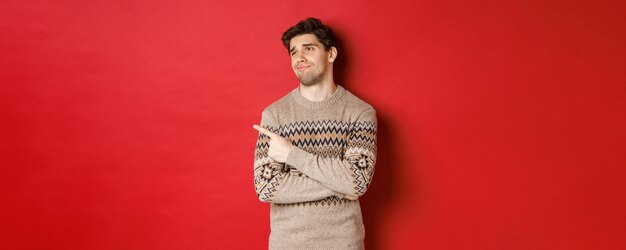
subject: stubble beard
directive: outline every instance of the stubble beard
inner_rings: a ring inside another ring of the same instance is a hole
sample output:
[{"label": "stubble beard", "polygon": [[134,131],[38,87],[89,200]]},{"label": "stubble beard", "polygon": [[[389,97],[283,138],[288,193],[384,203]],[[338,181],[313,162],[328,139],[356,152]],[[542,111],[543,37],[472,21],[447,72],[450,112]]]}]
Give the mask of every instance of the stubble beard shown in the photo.
[{"label": "stubble beard", "polygon": [[321,75],[315,76],[304,76],[300,75],[302,76],[298,76],[298,78],[301,83],[302,84],[306,86],[311,86],[316,84],[320,81],[321,77]]},{"label": "stubble beard", "polygon": [[301,73],[296,75],[301,84],[305,86],[312,86],[322,81],[324,75],[323,72],[309,72],[309,75],[305,72],[299,72]]}]

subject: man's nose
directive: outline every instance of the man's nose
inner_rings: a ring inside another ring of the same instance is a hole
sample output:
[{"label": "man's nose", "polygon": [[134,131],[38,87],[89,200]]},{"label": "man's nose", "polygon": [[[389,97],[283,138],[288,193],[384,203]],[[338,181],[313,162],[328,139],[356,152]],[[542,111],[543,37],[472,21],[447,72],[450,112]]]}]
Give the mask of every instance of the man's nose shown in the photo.
[{"label": "man's nose", "polygon": [[298,62],[306,62],[306,58],[300,54],[297,59]]},{"label": "man's nose", "polygon": [[297,60],[299,62],[305,62],[306,60],[306,59],[303,55],[303,53],[297,52],[297,56],[296,54]]}]

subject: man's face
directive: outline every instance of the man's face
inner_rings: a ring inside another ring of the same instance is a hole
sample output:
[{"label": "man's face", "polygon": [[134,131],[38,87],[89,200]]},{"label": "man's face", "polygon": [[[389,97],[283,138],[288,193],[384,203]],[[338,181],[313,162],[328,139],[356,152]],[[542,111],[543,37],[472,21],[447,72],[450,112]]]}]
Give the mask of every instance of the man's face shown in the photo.
[{"label": "man's face", "polygon": [[336,56],[336,50],[334,47],[327,51],[325,50],[324,46],[320,43],[315,35],[311,34],[304,34],[292,38],[290,42],[290,52],[292,67],[297,77],[302,84],[306,86],[314,85],[329,77],[332,77],[332,71],[329,71]]}]

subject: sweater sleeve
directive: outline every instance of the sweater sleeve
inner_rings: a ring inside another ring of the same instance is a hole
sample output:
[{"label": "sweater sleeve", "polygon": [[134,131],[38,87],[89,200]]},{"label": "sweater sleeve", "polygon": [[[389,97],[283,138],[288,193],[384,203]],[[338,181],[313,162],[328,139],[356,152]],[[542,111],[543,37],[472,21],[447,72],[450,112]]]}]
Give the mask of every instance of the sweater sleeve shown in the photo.
[{"label": "sweater sleeve", "polygon": [[[262,202],[281,203],[295,203],[320,200],[327,197],[336,196],[343,198],[344,195],[328,188],[317,181],[306,176],[297,170],[283,164],[273,161],[267,154],[269,147],[269,137],[263,134],[259,133],[256,145],[254,160],[254,182],[257,195]],[[278,128],[267,113],[263,111],[261,126],[275,133],[279,133]]]},{"label": "sweater sleeve", "polygon": [[353,122],[349,131],[347,146],[342,159],[319,156],[296,147],[291,150],[285,163],[296,168],[307,176],[319,182],[330,189],[335,190],[343,194],[350,194],[360,196],[364,194],[369,186],[373,176],[376,157],[376,137],[377,123],[375,109],[369,109],[360,115],[357,121]]}]

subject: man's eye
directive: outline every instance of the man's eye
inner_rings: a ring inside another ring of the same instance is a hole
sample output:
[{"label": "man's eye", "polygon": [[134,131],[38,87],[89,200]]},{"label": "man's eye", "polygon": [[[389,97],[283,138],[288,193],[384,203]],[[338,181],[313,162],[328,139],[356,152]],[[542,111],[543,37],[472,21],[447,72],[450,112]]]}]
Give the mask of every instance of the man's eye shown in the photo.
[{"label": "man's eye", "polygon": [[312,47],[306,47],[305,50],[310,51],[312,50]]}]

